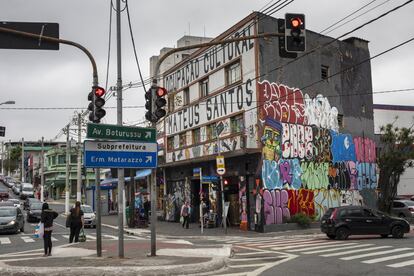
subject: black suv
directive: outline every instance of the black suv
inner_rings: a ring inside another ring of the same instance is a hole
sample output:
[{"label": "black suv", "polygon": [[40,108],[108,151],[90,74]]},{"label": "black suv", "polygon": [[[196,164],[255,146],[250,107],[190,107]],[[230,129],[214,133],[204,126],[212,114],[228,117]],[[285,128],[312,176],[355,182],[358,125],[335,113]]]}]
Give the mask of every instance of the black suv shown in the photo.
[{"label": "black suv", "polygon": [[321,222],[321,231],[327,234],[328,238],[335,239],[345,240],[351,235],[374,235],[378,234],[382,237],[386,237],[391,234],[395,238],[401,238],[410,231],[410,225],[405,219],[391,217],[379,211],[359,206],[342,206],[344,207],[331,208],[323,215]]}]

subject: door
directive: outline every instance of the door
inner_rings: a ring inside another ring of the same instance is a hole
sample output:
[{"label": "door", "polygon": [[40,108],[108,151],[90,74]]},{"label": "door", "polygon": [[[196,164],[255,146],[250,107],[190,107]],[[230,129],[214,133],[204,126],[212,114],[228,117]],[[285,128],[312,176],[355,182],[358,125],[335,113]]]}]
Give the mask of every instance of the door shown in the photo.
[{"label": "door", "polygon": [[345,215],[343,219],[350,230],[352,234],[356,235],[360,234],[364,234],[365,229],[366,227],[365,223],[366,224],[362,209],[363,208],[353,208],[347,210],[347,214]]},{"label": "door", "polygon": [[386,227],[384,223],[382,218],[374,214],[370,209],[365,209],[364,207],[363,211],[364,219],[364,225],[363,234],[382,234],[387,233]]}]

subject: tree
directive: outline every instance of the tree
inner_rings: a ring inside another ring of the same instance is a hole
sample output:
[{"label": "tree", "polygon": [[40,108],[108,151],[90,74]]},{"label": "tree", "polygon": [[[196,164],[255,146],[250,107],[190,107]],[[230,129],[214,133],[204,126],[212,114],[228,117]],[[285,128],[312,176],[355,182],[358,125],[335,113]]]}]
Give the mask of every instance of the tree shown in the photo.
[{"label": "tree", "polygon": [[9,159],[6,159],[5,161],[5,165],[4,165],[6,169],[10,167],[10,171],[13,171],[19,167],[19,163],[21,160],[21,150],[22,150],[21,146],[17,146],[10,149],[10,154]]},{"label": "tree", "polygon": [[378,187],[380,191],[378,199],[378,206],[380,210],[389,213],[391,208],[393,199],[396,197],[398,184],[400,180],[400,176],[404,173],[405,169],[413,166],[414,152],[413,148],[414,138],[414,132],[412,128],[402,128],[394,127],[392,123],[385,126],[381,127],[381,132],[380,141],[381,141],[379,154],[377,158],[377,163],[380,171],[379,176]]}]

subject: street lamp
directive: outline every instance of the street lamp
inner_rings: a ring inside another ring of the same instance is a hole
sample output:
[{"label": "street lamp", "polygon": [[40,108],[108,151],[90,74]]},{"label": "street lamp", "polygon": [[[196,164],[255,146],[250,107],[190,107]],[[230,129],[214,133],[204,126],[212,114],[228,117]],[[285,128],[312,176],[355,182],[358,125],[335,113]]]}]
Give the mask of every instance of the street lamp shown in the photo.
[{"label": "street lamp", "polygon": [[0,105],[7,104],[15,104],[15,101],[5,101],[7,102],[0,103]]}]

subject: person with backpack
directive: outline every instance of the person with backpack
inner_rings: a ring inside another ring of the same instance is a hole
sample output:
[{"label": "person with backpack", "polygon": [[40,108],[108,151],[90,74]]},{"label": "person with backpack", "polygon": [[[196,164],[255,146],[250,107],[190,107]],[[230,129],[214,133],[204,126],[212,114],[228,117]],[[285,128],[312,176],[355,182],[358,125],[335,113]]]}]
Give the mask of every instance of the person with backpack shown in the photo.
[{"label": "person with backpack", "polygon": [[42,207],[41,218],[41,223],[43,223],[44,227],[44,232],[43,236],[44,242],[44,250],[45,254],[43,255],[44,257],[49,256],[51,256],[52,246],[52,242],[51,238],[53,227],[53,223],[54,219],[58,217],[58,213],[50,209],[48,203],[43,203]]},{"label": "person with backpack", "polygon": [[181,216],[183,217],[183,221],[182,226],[184,229],[185,225],[187,230],[189,227],[190,212],[190,208],[191,208],[188,201],[187,202],[186,200],[181,209]]},{"label": "person with backpack", "polygon": [[70,213],[68,219],[70,220],[66,223],[68,224],[70,228],[70,232],[69,243],[72,243],[74,239],[76,241],[74,242],[79,242],[79,235],[84,223],[84,214],[82,210],[81,209],[81,204],[78,200],[75,204],[75,207],[70,210]]}]

